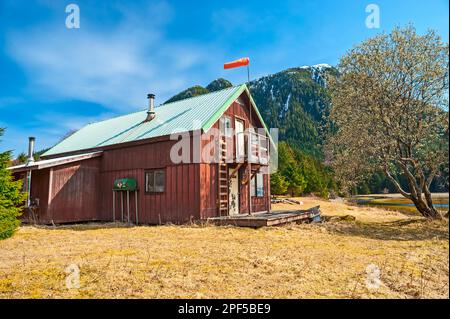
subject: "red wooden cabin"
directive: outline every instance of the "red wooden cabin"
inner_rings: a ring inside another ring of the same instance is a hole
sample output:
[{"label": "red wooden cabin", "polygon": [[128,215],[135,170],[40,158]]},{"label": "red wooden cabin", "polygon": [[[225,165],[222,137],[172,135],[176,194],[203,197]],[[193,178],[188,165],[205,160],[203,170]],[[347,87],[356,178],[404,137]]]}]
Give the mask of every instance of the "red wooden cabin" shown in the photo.
[{"label": "red wooden cabin", "polygon": [[[268,173],[269,153],[272,146],[267,129],[246,86],[242,85],[164,105],[153,108],[153,95],[149,95],[150,104],[148,109],[100,122],[87,125],[43,154],[41,160],[10,168],[17,178],[25,178],[28,173],[31,177],[30,207],[24,215],[24,219],[30,218],[32,212],[35,221],[42,224],[93,221],[128,220],[128,205],[131,212],[129,222],[143,224],[180,223],[213,217],[270,210],[270,177]],[[129,205],[126,199],[122,202],[124,192],[113,192],[114,181],[120,178],[130,178],[136,180],[138,188],[135,201],[134,193],[130,194]],[[178,148],[181,138],[188,139],[189,150]],[[215,154],[216,161],[204,160],[202,154]],[[174,154],[185,158],[181,162],[173,160]],[[124,218],[122,214],[122,205],[126,206]]]}]

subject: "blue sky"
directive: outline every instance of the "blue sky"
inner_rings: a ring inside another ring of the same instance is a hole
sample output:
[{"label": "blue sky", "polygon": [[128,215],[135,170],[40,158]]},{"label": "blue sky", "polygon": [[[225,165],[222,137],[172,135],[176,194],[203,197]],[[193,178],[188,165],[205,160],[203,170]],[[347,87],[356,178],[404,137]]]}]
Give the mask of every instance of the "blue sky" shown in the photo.
[{"label": "blue sky", "polygon": [[[187,87],[198,84],[206,86],[214,78],[224,77],[236,84],[246,81],[245,69],[222,70],[224,62],[245,56],[251,57],[251,78],[281,71],[290,67],[326,63],[334,65],[344,53],[354,45],[375,34],[412,22],[420,34],[430,28],[435,29],[448,42],[448,0],[399,0],[283,1],[67,1],[44,0],[36,1],[0,0],[0,126],[8,129],[0,144],[0,150],[11,149],[16,154],[27,149],[27,136],[37,136],[37,150],[51,146],[70,130],[77,129],[88,123],[145,108],[147,92],[156,93],[157,105]],[[65,8],[72,2],[80,7],[80,29],[67,29]],[[380,7],[380,29],[366,28],[366,6],[373,3]]]}]

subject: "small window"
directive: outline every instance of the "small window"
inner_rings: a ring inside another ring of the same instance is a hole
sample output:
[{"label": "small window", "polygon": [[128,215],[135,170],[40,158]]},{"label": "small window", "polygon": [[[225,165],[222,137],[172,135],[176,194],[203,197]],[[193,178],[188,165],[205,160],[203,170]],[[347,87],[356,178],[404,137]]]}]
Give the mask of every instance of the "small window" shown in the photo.
[{"label": "small window", "polygon": [[145,174],[145,191],[148,193],[160,193],[164,192],[165,188],[165,171],[163,170],[154,170],[150,171],[146,171]]},{"label": "small window", "polygon": [[229,137],[233,136],[232,135],[231,118],[227,116],[224,116],[220,118],[220,133],[224,136]]},{"label": "small window", "polygon": [[256,196],[259,197],[263,197],[264,195],[264,181],[263,174],[261,173],[257,173],[256,176]]},{"label": "small window", "polygon": [[251,196],[254,197],[256,196],[256,179],[254,175],[251,180],[250,188]]},{"label": "small window", "polygon": [[254,197],[263,197],[264,195],[264,180],[263,173],[258,173],[252,177],[251,184],[251,196]]}]

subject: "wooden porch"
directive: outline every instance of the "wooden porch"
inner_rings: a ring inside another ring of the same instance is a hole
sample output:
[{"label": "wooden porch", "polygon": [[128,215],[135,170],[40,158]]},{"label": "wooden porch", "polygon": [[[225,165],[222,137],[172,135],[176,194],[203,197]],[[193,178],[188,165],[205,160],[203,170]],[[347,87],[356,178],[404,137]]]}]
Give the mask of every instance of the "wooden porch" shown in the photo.
[{"label": "wooden porch", "polygon": [[225,225],[231,225],[241,227],[248,227],[257,228],[267,226],[273,226],[291,223],[310,222],[317,218],[320,218],[320,205],[306,210],[284,211],[258,212],[250,215],[246,214],[232,215],[208,218],[207,221],[216,225],[224,226]]}]

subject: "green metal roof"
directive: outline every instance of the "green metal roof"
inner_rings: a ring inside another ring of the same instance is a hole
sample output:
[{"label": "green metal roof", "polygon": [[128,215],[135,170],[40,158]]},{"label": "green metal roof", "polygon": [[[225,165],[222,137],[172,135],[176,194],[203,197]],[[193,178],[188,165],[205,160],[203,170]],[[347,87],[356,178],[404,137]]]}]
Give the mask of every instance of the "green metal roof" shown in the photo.
[{"label": "green metal roof", "polygon": [[[156,117],[151,122],[142,122],[146,119],[147,113],[147,109],[140,111],[87,125],[62,141],[43,154],[42,156],[46,156],[88,149],[110,145],[127,142],[134,141],[200,129],[207,131],[220,117],[233,101],[237,99],[244,90],[249,94],[247,87],[243,84],[218,91],[182,100],[171,103],[165,104],[155,108]],[[264,123],[256,107],[255,108],[260,120]]]}]

